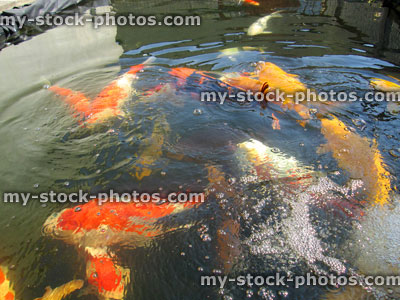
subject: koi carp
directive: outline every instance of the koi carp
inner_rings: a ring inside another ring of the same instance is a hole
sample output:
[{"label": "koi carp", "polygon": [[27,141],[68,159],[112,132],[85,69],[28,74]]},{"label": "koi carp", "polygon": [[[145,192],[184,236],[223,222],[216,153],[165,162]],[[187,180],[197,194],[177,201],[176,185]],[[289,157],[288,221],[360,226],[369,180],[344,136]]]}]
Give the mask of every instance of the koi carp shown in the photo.
[{"label": "koi carp", "polygon": [[145,67],[145,63],[140,65],[132,66],[129,71],[128,71],[112,82],[107,86],[91,101],[82,93],[57,86],[52,86],[48,89],[62,98],[71,108],[77,117],[83,117],[87,125],[103,122],[109,119],[123,114],[121,109],[123,104],[129,99],[134,92],[132,85],[133,81],[137,78],[137,73]]},{"label": "koi carp", "polygon": [[8,270],[6,267],[2,266],[0,266],[0,300],[14,300],[15,298],[15,292],[11,286],[11,284],[8,278],[7,277]]},{"label": "koi carp", "polygon": [[144,246],[151,242],[153,238],[162,234],[177,229],[175,228],[166,228],[158,222],[161,218],[195,207],[198,203],[189,201],[184,203],[164,203],[160,204],[150,203],[114,203],[110,201],[102,204],[97,200],[93,200],[85,204],[65,209],[49,217],[43,226],[43,233],[48,236],[62,240],[84,250],[87,263],[87,279],[91,289],[104,298],[122,299],[126,292],[125,288],[129,281],[129,270],[118,265],[115,255],[109,251],[109,247],[115,245],[135,247]]},{"label": "koi carp", "polygon": [[390,174],[386,169],[382,156],[374,139],[371,143],[366,137],[362,137],[351,131],[344,123],[334,116],[331,116],[331,119],[325,118],[321,118],[322,133],[328,142],[320,147],[319,152],[331,152],[333,156],[337,161],[340,168],[349,172],[351,177],[363,180],[369,200],[373,204],[378,204],[382,205],[388,203],[391,193],[391,187]]},{"label": "koi carp", "polygon": [[257,1],[253,0],[243,0],[244,3],[255,6],[259,6],[261,4]]},{"label": "koi carp", "polygon": [[[400,92],[400,85],[390,81],[382,79],[376,78],[375,78],[370,81],[371,86],[376,90],[384,92]],[[393,77],[391,77],[398,81],[399,81],[397,78]]]},{"label": "koi carp", "polygon": [[37,298],[33,300],[61,300],[68,295],[77,290],[82,288],[84,283],[83,280],[73,280],[61,286],[54,289],[54,290],[49,287],[46,288],[46,291],[43,297]]},{"label": "koi carp", "polygon": [[[54,289],[54,290],[49,287],[46,287],[46,291],[44,295],[40,298],[36,298],[33,300],[61,300],[76,290],[81,289],[83,285],[83,280],[74,280],[61,286]],[[6,277],[8,270],[5,266],[0,266],[0,300],[15,300],[15,292],[11,285],[11,282]]]}]

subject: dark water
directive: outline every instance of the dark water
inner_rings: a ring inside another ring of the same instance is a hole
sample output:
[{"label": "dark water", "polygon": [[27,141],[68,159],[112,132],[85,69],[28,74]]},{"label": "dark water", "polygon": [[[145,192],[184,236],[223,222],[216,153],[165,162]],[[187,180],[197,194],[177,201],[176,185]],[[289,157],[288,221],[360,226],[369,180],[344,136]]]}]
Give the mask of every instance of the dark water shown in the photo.
[{"label": "dark water", "polygon": [[[152,14],[198,14],[203,18],[201,27],[105,27],[95,30],[91,27],[53,28],[21,44],[4,49],[0,54],[1,77],[0,116],[0,191],[5,192],[71,192],[81,189],[94,193],[111,189],[118,191],[174,191],[187,189],[202,190],[207,186],[207,166],[216,166],[230,178],[243,177],[242,162],[236,158],[235,145],[250,139],[256,139],[293,157],[303,165],[330,175],[339,170],[335,161],[329,154],[317,154],[317,147],[325,142],[316,119],[304,128],[299,126],[293,113],[280,111],[275,107],[263,108],[255,104],[207,104],[196,100],[188,93],[170,90],[149,98],[141,95],[156,84],[170,81],[169,68],[183,66],[222,73],[252,71],[257,61],[270,61],[295,74],[307,85],[318,90],[355,91],[361,95],[370,90],[369,79],[375,77],[390,79],[387,75],[399,76],[398,24],[378,5],[352,1],[287,1],[261,1],[261,6],[255,7],[212,1],[166,1],[140,2],[114,1],[111,7],[119,13]],[[377,222],[389,235],[373,233],[374,225],[365,225],[363,238],[355,238],[353,233],[359,225],[357,221],[311,206],[307,219],[290,217],[296,196],[281,193],[274,183],[240,183],[231,185],[237,191],[235,199],[213,197],[193,213],[184,215],[182,222],[195,224],[189,229],[167,234],[148,247],[135,249],[116,249],[123,264],[131,269],[132,280],[126,299],[244,299],[324,299],[329,291],[324,287],[282,288],[228,286],[224,289],[200,286],[200,274],[269,274],[277,272],[299,274],[317,270],[333,273],[332,266],[321,258],[312,263],[290,239],[296,232],[288,224],[305,222],[313,227],[324,257],[335,258],[343,265],[364,273],[383,273],[380,263],[356,263],[364,239],[371,238],[381,258],[399,272],[397,222],[397,203],[393,204],[393,212],[376,213]],[[85,262],[75,248],[41,235],[42,224],[52,212],[57,212],[72,204],[46,204],[30,201],[28,205],[0,203],[0,264],[12,266],[9,276],[14,285],[18,299],[31,299],[41,296],[46,285],[56,287],[73,279],[85,277]],[[156,57],[154,66],[140,74],[136,87],[139,93],[124,105],[125,116],[93,129],[82,128],[63,103],[42,86],[56,84],[94,96],[105,86],[132,66],[143,62],[150,56]],[[399,125],[398,106],[390,106],[385,102],[355,102],[336,106],[330,110],[360,135],[377,141],[395,188],[400,184],[397,175],[400,170]],[[240,225],[237,259],[228,273],[219,254],[217,233],[226,219],[236,220]],[[140,180],[132,175],[139,158],[146,154],[155,127],[164,135],[161,153],[154,158],[151,175]],[[281,14],[268,22],[268,34],[247,36],[247,28],[259,18],[279,9]],[[272,130],[272,112],[279,116],[282,130]],[[67,299],[97,299],[76,293]],[[344,184],[347,178],[329,176],[337,184]],[[383,247],[389,236],[394,250]],[[374,294],[388,293],[384,288]]]}]

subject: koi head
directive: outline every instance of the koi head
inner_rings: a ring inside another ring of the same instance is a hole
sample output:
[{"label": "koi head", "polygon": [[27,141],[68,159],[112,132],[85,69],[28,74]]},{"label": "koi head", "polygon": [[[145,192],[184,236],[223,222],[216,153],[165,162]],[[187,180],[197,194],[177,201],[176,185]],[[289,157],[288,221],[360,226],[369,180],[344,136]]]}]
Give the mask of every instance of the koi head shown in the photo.
[{"label": "koi head", "polygon": [[68,208],[63,210],[48,217],[43,226],[42,230],[45,235],[50,236],[57,239],[69,239],[73,237],[78,238],[83,237],[84,233],[84,229],[92,228],[96,225],[98,225],[98,222],[94,222],[92,214],[93,208],[93,201],[88,203],[88,205],[80,205],[72,208]]},{"label": "koi head", "polygon": [[124,268],[115,263],[115,258],[102,249],[86,248],[87,254],[86,274],[88,283],[90,285],[89,289],[107,299],[111,298],[114,299],[123,299],[126,293],[126,287],[130,280],[130,273],[129,269]]},{"label": "koi head", "polygon": [[297,75],[287,73],[282,69],[276,65],[270,62],[259,62],[257,66],[257,70],[258,76],[260,81],[264,82],[268,82],[270,88],[274,89],[278,89],[285,93],[292,94],[301,91],[305,91],[306,87],[304,84],[297,79]]}]

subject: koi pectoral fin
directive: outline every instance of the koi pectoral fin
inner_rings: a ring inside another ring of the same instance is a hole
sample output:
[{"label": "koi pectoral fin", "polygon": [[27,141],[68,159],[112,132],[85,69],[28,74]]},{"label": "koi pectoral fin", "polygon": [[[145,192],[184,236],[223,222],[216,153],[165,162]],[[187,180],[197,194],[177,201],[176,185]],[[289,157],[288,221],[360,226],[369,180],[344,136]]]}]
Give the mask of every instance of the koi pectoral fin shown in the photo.
[{"label": "koi pectoral fin", "polygon": [[279,130],[281,129],[280,125],[279,120],[274,114],[273,112],[272,114],[273,121],[272,126],[273,130]]},{"label": "koi pectoral fin", "polygon": [[90,104],[89,100],[83,93],[64,88],[57,86],[52,86],[48,89],[51,91],[55,94],[62,97],[65,102],[69,105],[70,105],[72,109],[78,113],[84,114],[86,117],[89,113],[90,109]]}]

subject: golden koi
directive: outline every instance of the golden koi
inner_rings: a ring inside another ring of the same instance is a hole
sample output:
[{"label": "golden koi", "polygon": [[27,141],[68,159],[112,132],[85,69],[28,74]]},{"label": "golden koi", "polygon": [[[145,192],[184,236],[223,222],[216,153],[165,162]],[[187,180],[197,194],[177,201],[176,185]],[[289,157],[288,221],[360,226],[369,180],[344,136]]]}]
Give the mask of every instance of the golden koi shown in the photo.
[{"label": "golden koi", "polygon": [[384,92],[400,92],[400,85],[390,81],[382,79],[377,78],[373,78],[370,82],[371,86],[376,90]]},{"label": "golden koi", "polygon": [[388,203],[391,190],[390,173],[386,170],[386,166],[379,151],[375,140],[371,142],[366,138],[361,137],[348,129],[344,123],[332,115],[332,119],[321,118],[322,133],[328,142],[319,149],[320,152],[331,152],[338,163],[339,167],[349,172],[352,178],[356,179],[360,179],[364,181],[369,198],[372,203],[382,205]]},{"label": "golden koi", "polygon": [[152,172],[151,168],[162,155],[162,147],[165,140],[165,136],[170,132],[169,125],[164,116],[160,115],[159,117],[160,121],[157,120],[154,125],[153,132],[150,137],[145,141],[141,147],[139,156],[135,163],[133,169],[135,170],[131,174],[139,180],[141,180],[145,177],[150,176]]},{"label": "golden koi", "polygon": [[45,293],[42,297],[34,299],[35,300],[61,300],[76,290],[81,289],[83,286],[83,280],[73,280],[61,286],[54,289],[54,290],[49,287],[46,288],[46,292]]}]

